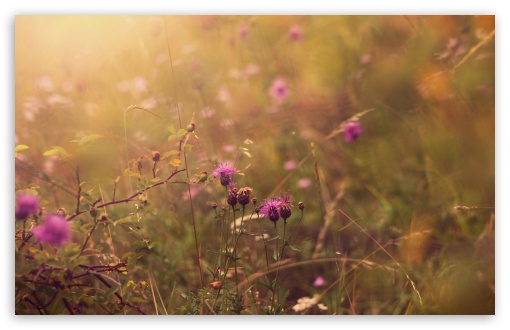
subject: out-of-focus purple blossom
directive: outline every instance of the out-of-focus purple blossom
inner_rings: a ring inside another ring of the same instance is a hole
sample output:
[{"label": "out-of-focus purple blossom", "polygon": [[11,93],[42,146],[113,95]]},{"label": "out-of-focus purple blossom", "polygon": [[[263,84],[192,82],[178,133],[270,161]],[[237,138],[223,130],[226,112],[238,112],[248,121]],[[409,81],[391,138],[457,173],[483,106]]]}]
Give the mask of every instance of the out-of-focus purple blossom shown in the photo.
[{"label": "out-of-focus purple blossom", "polygon": [[29,216],[38,212],[39,208],[39,200],[38,196],[29,194],[19,194],[17,199],[15,213],[16,218],[23,220]]},{"label": "out-of-focus purple blossom", "polygon": [[247,40],[249,32],[249,29],[247,25],[245,24],[240,24],[238,28],[239,37],[243,40]]},{"label": "out-of-focus purple blossom", "polygon": [[345,140],[347,142],[351,142],[353,141],[363,132],[360,126],[360,125],[359,121],[355,120],[351,121],[344,126]]},{"label": "out-of-focus purple blossom", "polygon": [[284,169],[288,171],[293,170],[297,167],[297,162],[294,160],[290,160],[284,163]]},{"label": "out-of-focus purple blossom", "polygon": [[368,53],[364,54],[360,57],[360,63],[363,64],[368,64],[372,59],[372,55]]},{"label": "out-of-focus purple blossom", "polygon": [[297,25],[294,25],[289,29],[288,34],[289,38],[294,41],[299,42],[303,41],[304,37],[303,35],[303,31],[301,27]]},{"label": "out-of-focus purple blossom", "polygon": [[321,287],[325,285],[325,281],[322,276],[318,276],[315,280],[313,284],[314,287]]},{"label": "out-of-focus purple blossom", "polygon": [[218,91],[216,99],[221,102],[226,102],[230,99],[230,95],[226,87],[220,87]]},{"label": "out-of-focus purple blossom", "polygon": [[140,76],[133,79],[132,85],[134,89],[135,90],[139,92],[143,92],[147,91],[148,82],[147,81],[144,77],[140,77]]},{"label": "out-of-focus purple blossom", "polygon": [[233,152],[237,149],[236,148],[234,145],[230,145],[231,144],[227,145],[225,145],[221,148],[225,151],[228,152]]},{"label": "out-of-focus purple blossom", "polygon": [[245,75],[249,76],[254,75],[258,73],[259,73],[260,69],[258,65],[251,63],[247,65],[244,71]]},{"label": "out-of-focus purple blossom", "polygon": [[50,214],[45,218],[44,223],[40,226],[33,229],[33,232],[36,238],[41,242],[45,242],[59,247],[70,240],[72,235],[69,222],[61,215],[56,213],[54,214]]},{"label": "out-of-focus purple blossom", "polygon": [[279,79],[274,80],[270,88],[269,94],[273,99],[274,101],[279,102],[283,101],[288,96],[289,92],[287,86],[287,84],[285,80],[281,78],[277,78]]},{"label": "out-of-focus purple blossom", "polygon": [[297,185],[299,188],[303,189],[308,187],[311,186],[312,182],[309,178],[303,178],[298,180]]},{"label": "out-of-focus purple blossom", "polygon": [[53,92],[55,89],[55,85],[52,79],[48,76],[44,76],[37,79],[36,82],[37,87],[43,91],[48,92]]},{"label": "out-of-focus purple blossom", "polygon": [[210,118],[214,115],[215,111],[213,108],[209,107],[205,107],[201,112],[201,116],[204,118]]}]

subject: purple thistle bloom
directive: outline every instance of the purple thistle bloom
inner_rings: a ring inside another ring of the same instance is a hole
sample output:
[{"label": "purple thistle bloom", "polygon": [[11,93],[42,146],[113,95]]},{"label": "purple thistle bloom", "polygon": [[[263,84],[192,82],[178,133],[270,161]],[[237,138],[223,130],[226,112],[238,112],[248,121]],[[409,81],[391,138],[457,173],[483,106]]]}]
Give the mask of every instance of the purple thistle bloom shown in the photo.
[{"label": "purple thistle bloom", "polygon": [[286,81],[280,78],[273,81],[269,94],[275,101],[280,102],[284,100],[288,95],[289,94]]},{"label": "purple thistle bloom", "polygon": [[228,186],[231,181],[230,175],[237,173],[237,172],[236,168],[232,166],[229,162],[225,162],[227,163],[222,163],[217,166],[213,171],[212,174],[214,178],[218,178],[219,175],[220,179],[220,183],[224,186]]},{"label": "purple thistle bloom", "polygon": [[288,35],[290,39],[294,41],[299,42],[303,41],[303,31],[301,27],[296,25],[293,25],[289,30]]},{"label": "purple thistle bloom", "polygon": [[351,142],[355,140],[363,131],[361,130],[359,121],[355,120],[356,121],[351,121],[344,126],[345,137],[345,141],[347,142]]},{"label": "purple thistle bloom", "polygon": [[54,213],[56,214],[50,214],[45,218],[44,223],[40,226],[33,229],[33,233],[40,242],[46,242],[50,244],[55,245],[59,247],[71,239],[70,225],[62,215]]},{"label": "purple thistle bloom", "polygon": [[24,220],[30,215],[37,213],[39,209],[39,200],[38,196],[29,194],[19,194],[16,205],[15,215],[17,219]]},{"label": "purple thistle bloom", "polygon": [[275,222],[279,219],[280,215],[280,206],[281,202],[280,198],[276,197],[264,201],[263,204],[260,209],[260,214],[264,217],[268,217],[271,221]]},{"label": "purple thistle bloom", "polygon": [[285,220],[288,219],[291,215],[291,207],[293,207],[293,205],[291,201],[292,195],[288,194],[281,194],[280,203],[280,213],[281,217]]}]

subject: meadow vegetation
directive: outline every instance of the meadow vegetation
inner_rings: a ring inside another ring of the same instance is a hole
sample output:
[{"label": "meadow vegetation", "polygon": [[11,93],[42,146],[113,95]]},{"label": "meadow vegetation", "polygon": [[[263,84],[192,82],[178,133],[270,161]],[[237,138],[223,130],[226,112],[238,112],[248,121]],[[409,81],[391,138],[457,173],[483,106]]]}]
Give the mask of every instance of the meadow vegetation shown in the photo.
[{"label": "meadow vegetation", "polygon": [[15,23],[15,177],[15,314],[156,314],[160,315],[267,314],[495,314],[495,49],[494,16],[17,16]]}]

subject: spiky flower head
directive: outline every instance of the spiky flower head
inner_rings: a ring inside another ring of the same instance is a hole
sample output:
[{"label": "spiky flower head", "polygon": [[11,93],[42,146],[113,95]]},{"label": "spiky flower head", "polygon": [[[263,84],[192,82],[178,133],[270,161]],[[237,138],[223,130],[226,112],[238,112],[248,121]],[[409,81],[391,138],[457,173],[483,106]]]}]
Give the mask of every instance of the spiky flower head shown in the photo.
[{"label": "spiky flower head", "polygon": [[44,223],[40,226],[33,229],[33,232],[36,238],[41,242],[46,242],[52,245],[61,246],[66,242],[68,242],[71,238],[70,224],[64,217],[58,214],[54,213],[55,214],[50,214],[45,218]]},{"label": "spiky flower head", "polygon": [[285,222],[291,215],[291,209],[293,205],[291,201],[292,195],[288,194],[281,194],[280,203],[280,214],[282,218],[283,218]]},{"label": "spiky flower head", "polygon": [[216,178],[220,177],[220,182],[223,186],[227,187],[231,181],[231,179],[230,175],[237,173],[237,172],[236,168],[231,165],[230,162],[224,162],[226,163],[221,163],[213,170],[212,174],[214,178]]},{"label": "spiky flower head", "polygon": [[264,201],[260,209],[260,214],[264,217],[268,217],[272,222],[276,222],[280,217],[280,206],[281,202],[279,197],[275,197],[274,198],[268,199]]},{"label": "spiky flower head", "polygon": [[236,189],[233,181],[230,181],[228,185],[228,190],[227,203],[233,207],[238,203],[238,197],[237,199],[238,193],[237,187]]},{"label": "spiky flower head", "polygon": [[15,215],[17,219],[24,220],[29,216],[38,212],[39,208],[39,200],[38,196],[29,194],[19,194],[16,204]]},{"label": "spiky flower head", "polygon": [[345,137],[345,141],[347,142],[351,142],[353,141],[363,132],[360,126],[360,122],[357,120],[353,120],[349,122],[344,126]]},{"label": "spiky flower head", "polygon": [[253,189],[249,187],[243,187],[245,188],[240,188],[238,192],[237,193],[237,198],[239,203],[244,206],[250,203],[250,197],[253,191]]}]

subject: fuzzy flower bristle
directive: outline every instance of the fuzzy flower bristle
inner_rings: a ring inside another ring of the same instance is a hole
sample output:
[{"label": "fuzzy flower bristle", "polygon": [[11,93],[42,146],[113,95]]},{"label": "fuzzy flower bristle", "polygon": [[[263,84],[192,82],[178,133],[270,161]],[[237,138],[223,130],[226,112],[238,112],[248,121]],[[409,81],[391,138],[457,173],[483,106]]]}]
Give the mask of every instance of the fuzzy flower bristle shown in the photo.
[{"label": "fuzzy flower bristle", "polygon": [[275,197],[264,201],[263,204],[260,209],[260,214],[264,217],[268,217],[272,222],[276,222],[280,217],[280,206],[281,202],[279,198]]},{"label": "fuzzy flower bristle", "polygon": [[62,215],[55,213],[56,214],[51,214],[46,217],[42,225],[33,229],[33,232],[36,238],[41,242],[46,242],[52,245],[60,247],[66,242],[70,241],[71,237],[70,225]]},{"label": "fuzzy flower bristle", "polygon": [[216,178],[220,177],[220,183],[224,186],[228,186],[231,181],[230,175],[237,173],[237,172],[236,168],[231,165],[230,162],[224,162],[226,163],[221,163],[213,170],[212,174],[214,178]]},{"label": "fuzzy flower bristle", "polygon": [[29,194],[19,194],[17,199],[15,213],[16,218],[23,220],[29,216],[38,212],[39,208],[39,200],[38,196]]},{"label": "fuzzy flower bristle", "polygon": [[353,141],[363,132],[360,126],[360,122],[356,120],[354,120],[347,123],[344,127],[345,137],[345,141],[347,142],[351,142]]}]

